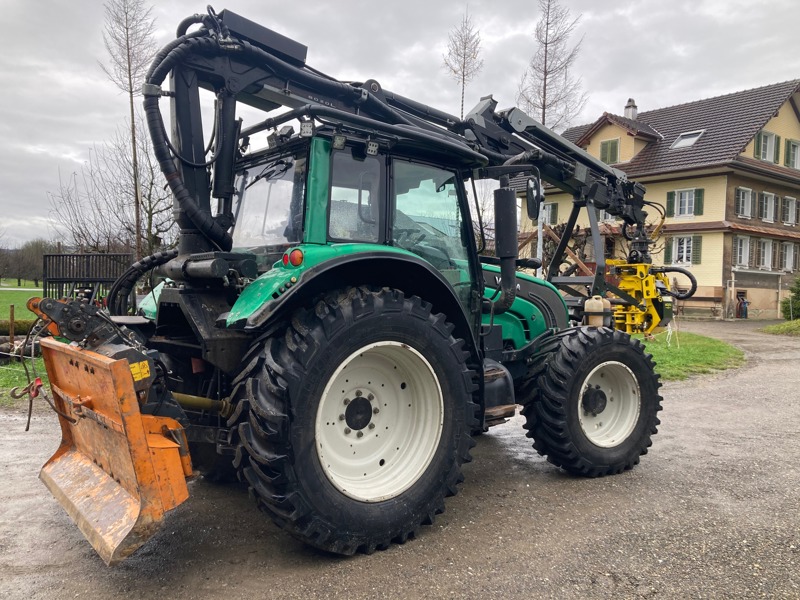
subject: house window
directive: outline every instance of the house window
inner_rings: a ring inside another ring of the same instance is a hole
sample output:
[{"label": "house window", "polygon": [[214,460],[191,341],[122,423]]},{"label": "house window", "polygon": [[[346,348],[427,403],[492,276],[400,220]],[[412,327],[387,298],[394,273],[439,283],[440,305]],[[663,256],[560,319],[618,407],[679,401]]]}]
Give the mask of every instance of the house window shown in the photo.
[{"label": "house window", "polygon": [[615,217],[605,210],[597,209],[597,218],[598,222],[602,222],[615,221],[616,219]]},{"label": "house window", "polygon": [[745,267],[749,265],[750,253],[749,254],[750,244],[750,238],[747,236],[738,236],[734,238],[734,246],[733,250],[735,265]]},{"label": "house window", "polygon": [[774,222],[776,215],[775,194],[764,192],[762,192],[759,196],[758,217],[767,222]]},{"label": "house window", "polygon": [[701,137],[705,130],[699,130],[697,131],[687,132],[679,135],[669,148],[674,149],[689,147],[691,146]]},{"label": "house window", "polygon": [[613,164],[619,162],[619,139],[609,140],[601,141],[600,146],[600,160],[607,164]]},{"label": "house window", "polygon": [[786,225],[793,225],[797,223],[797,203],[795,198],[787,197],[782,198],[781,217],[782,222]]},{"label": "house window", "polygon": [[785,150],[785,166],[796,169],[800,169],[800,142],[793,140],[787,140]]},{"label": "house window", "polygon": [[687,189],[668,192],[667,196],[666,213],[666,217],[680,216],[698,216],[703,214],[703,207],[704,191],[701,187],[696,189]]},{"label": "house window", "polygon": [[674,263],[691,263],[692,249],[692,236],[687,236],[675,238],[673,254],[674,258]]},{"label": "house window", "polygon": [[752,214],[752,201],[753,195],[752,190],[745,188],[737,188],[736,193],[736,203],[735,205],[736,215],[743,218],[751,218]]},{"label": "house window", "polygon": [[760,239],[758,242],[758,256],[757,265],[760,269],[767,270],[771,270],[772,266],[772,255],[773,247],[772,240],[764,239]]},{"label": "house window", "polygon": [[702,236],[696,235],[694,236],[682,236],[665,239],[664,254],[664,264],[701,264]]},{"label": "house window", "polygon": [[794,270],[795,259],[794,257],[796,249],[794,243],[788,242],[782,242],[780,250],[780,265],[783,270],[790,272]]},{"label": "house window", "polygon": [[679,216],[686,216],[693,215],[694,213],[695,194],[694,190],[682,190],[677,192],[677,199],[676,214]]},{"label": "house window", "polygon": [[542,205],[540,216],[543,224],[552,225],[557,224],[558,212],[558,203],[546,203]]},{"label": "house window", "polygon": [[761,131],[755,138],[755,157],[762,160],[777,163],[779,162],[779,150],[780,138],[772,133]]}]

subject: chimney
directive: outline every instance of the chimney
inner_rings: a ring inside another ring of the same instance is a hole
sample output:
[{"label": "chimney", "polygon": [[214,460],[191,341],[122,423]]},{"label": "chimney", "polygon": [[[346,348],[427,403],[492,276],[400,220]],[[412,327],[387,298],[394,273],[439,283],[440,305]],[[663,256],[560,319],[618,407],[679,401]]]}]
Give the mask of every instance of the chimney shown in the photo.
[{"label": "chimney", "polygon": [[633,120],[637,120],[638,111],[637,106],[633,98],[629,98],[626,105],[624,109],[624,117]]}]

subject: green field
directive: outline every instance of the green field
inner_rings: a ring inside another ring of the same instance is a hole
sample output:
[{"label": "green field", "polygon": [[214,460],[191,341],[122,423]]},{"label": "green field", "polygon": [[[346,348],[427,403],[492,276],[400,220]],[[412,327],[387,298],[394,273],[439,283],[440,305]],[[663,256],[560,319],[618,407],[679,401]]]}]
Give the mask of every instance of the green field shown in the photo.
[{"label": "green field", "polygon": [[16,290],[12,289],[0,288],[0,320],[4,320],[9,318],[9,307],[11,304],[15,305],[15,318],[29,320],[35,318],[35,315],[27,310],[26,305],[29,298],[36,296],[41,296],[41,292]]},{"label": "green field", "polygon": [[8,288],[11,289],[19,287],[26,288],[41,288],[41,279],[39,282],[39,286],[36,286],[32,280],[21,280],[21,286],[17,286],[17,278],[2,278],[0,281],[0,289]]},{"label": "green field", "polygon": [[661,374],[663,380],[682,380],[692,375],[709,373],[741,366],[744,361],[744,355],[742,351],[724,342],[707,337],[689,333],[674,333],[668,346],[666,334],[659,334],[654,340],[645,342],[647,352],[653,354],[653,359],[657,364],[656,370]]}]

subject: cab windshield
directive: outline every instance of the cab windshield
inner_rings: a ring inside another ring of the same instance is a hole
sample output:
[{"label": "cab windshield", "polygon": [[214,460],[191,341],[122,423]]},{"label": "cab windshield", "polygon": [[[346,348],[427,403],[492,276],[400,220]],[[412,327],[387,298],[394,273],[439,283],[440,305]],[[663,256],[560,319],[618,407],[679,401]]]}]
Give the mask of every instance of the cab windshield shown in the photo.
[{"label": "cab windshield", "polygon": [[270,157],[268,161],[247,168],[237,174],[235,185],[238,201],[235,210],[235,225],[233,234],[234,248],[245,249],[258,255],[282,251],[286,246],[303,241],[303,213],[307,160],[304,152]]}]

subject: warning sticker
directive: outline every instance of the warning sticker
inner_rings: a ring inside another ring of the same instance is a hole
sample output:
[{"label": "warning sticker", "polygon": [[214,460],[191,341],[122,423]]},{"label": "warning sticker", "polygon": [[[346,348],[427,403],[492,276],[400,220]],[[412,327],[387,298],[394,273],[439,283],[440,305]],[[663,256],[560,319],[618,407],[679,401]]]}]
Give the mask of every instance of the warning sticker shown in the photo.
[{"label": "warning sticker", "polygon": [[148,361],[143,361],[136,363],[131,363],[130,368],[134,381],[139,381],[147,378],[150,376],[150,372],[149,365]]}]

